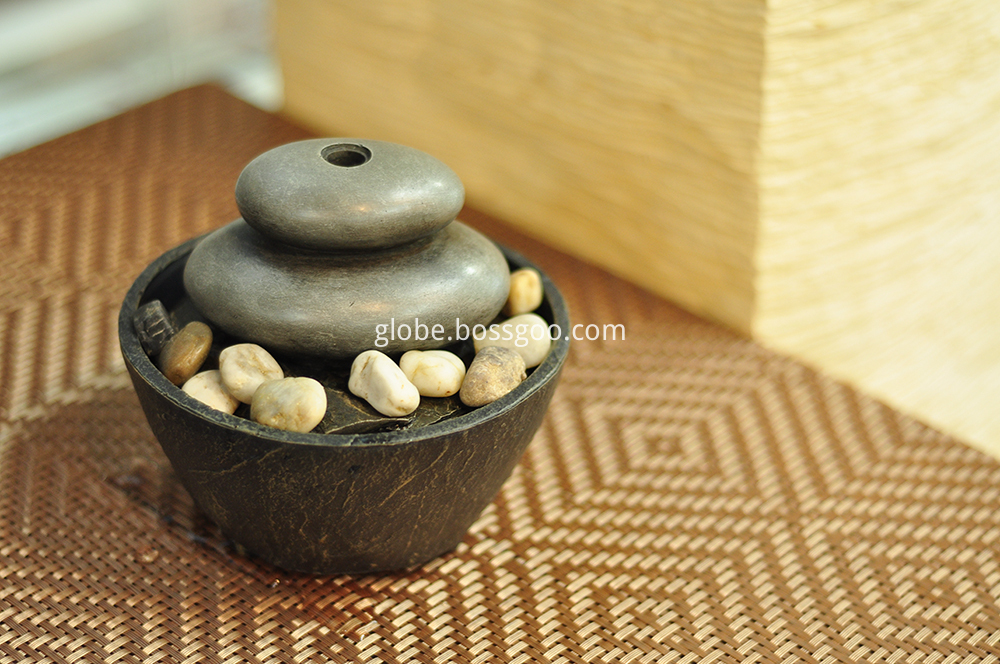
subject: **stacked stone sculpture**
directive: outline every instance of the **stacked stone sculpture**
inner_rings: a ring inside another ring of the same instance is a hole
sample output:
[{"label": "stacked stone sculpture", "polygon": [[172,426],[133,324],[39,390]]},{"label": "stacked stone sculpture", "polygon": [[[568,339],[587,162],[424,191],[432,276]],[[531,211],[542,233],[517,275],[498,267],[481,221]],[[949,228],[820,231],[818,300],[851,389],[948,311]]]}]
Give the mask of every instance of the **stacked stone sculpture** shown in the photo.
[{"label": "stacked stone sculpture", "polygon": [[[457,175],[442,162],[416,149],[381,141],[350,139],[316,139],[287,144],[260,155],[245,168],[236,184],[236,201],[242,217],[204,238],[192,252],[184,271],[184,285],[193,302],[211,323],[234,337],[258,344],[274,352],[329,358],[350,358],[375,347],[386,353],[442,347],[451,340],[418,335],[417,330],[442,329],[450,337],[455,330],[490,324],[509,297],[509,269],[501,252],[491,240],[454,219],[464,203],[464,189]],[[378,325],[407,325],[411,334],[376,344]]]}]

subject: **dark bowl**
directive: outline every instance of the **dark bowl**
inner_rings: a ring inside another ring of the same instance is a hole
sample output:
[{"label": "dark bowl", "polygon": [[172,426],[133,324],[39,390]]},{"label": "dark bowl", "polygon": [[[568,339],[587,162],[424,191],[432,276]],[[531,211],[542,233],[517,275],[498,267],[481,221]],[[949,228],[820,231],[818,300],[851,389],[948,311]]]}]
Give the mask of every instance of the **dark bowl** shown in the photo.
[{"label": "dark bowl", "polygon": [[[555,286],[543,273],[545,299],[537,313],[563,331],[543,362],[511,393],[488,405],[432,425],[394,431],[351,435],[285,432],[209,408],[169,382],[144,352],[133,327],[133,314],[142,303],[159,298],[169,308],[183,297],[182,271],[197,238],[164,253],[144,270],[126,294],[119,316],[119,336],[123,357],[147,420],[181,482],[199,506],[229,538],[255,556],[284,569],[320,574],[359,573],[402,569],[418,565],[455,548],[509,476],[540,425],[554,391],[569,348],[567,307]],[[512,269],[534,266],[515,252],[503,250]]]}]

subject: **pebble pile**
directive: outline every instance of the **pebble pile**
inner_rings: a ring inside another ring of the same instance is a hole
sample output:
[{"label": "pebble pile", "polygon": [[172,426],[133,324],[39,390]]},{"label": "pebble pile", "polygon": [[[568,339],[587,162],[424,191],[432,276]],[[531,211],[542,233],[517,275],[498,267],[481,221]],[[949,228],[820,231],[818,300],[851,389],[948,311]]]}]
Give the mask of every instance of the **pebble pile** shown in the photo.
[{"label": "pebble pile", "polygon": [[[235,343],[213,353],[213,330],[204,321],[191,321],[178,330],[170,314],[158,300],[140,306],[133,321],[143,345],[168,380],[181,387],[185,393],[216,410],[232,415],[249,405],[248,417],[263,425],[294,432],[313,432],[325,418],[333,420],[327,429],[338,430],[337,416],[344,414],[344,405],[331,403],[330,396],[361,400],[386,419],[398,419],[412,414],[424,405],[422,400],[441,401],[456,397],[467,408],[481,407],[499,399],[513,390],[527,377],[527,371],[543,361],[551,346],[546,320],[534,312],[523,312],[489,326],[484,334],[470,341],[475,354],[468,367],[456,353],[442,349],[406,351],[397,361],[374,348],[360,353],[351,364],[345,397],[335,387],[308,376],[287,376],[280,362],[264,348],[254,343]],[[513,273],[510,300],[522,306],[507,307],[514,312],[533,302],[541,303],[543,296],[540,274],[529,267]],[[447,416],[465,411],[438,407]],[[433,412],[426,422],[437,421]]]}]

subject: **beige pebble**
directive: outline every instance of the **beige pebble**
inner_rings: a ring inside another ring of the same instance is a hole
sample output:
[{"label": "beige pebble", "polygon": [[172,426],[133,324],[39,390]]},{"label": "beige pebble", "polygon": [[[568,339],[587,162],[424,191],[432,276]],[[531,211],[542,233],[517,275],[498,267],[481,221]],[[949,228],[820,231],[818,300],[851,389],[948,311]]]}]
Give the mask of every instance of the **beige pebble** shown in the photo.
[{"label": "beige pebble", "polygon": [[476,407],[485,405],[494,401],[508,393],[516,387],[526,378],[525,363],[522,357],[512,349],[496,346],[488,346],[478,352],[469,367],[459,393],[461,401],[467,406]]},{"label": "beige pebble", "polygon": [[251,403],[255,390],[265,381],[282,379],[285,375],[276,360],[261,346],[251,343],[242,343],[225,348],[219,355],[219,365],[222,382],[231,394],[243,403]]},{"label": "beige pebble", "polygon": [[220,371],[215,370],[201,372],[188,379],[182,386],[183,391],[203,403],[217,410],[231,414],[237,409],[239,402],[226,388],[221,381]]},{"label": "beige pebble", "polygon": [[180,386],[197,373],[206,359],[212,344],[212,332],[208,325],[199,321],[193,321],[186,325],[166,343],[158,358],[159,368],[171,383]]},{"label": "beige pebble", "polygon": [[400,359],[399,365],[405,376],[417,389],[421,396],[432,397],[447,397],[455,394],[460,390],[466,371],[465,365],[457,355],[448,351],[440,350],[412,350],[405,353]]},{"label": "beige pebble", "polygon": [[544,293],[540,272],[532,268],[522,268],[510,273],[510,287],[508,299],[502,310],[504,315],[509,317],[531,312],[540,306]]},{"label": "beige pebble", "polygon": [[251,419],[261,424],[284,430],[303,433],[308,432],[318,425],[326,413],[327,399],[325,390],[321,384],[314,379],[306,377],[290,377],[274,380],[266,381],[259,386],[255,392],[251,404]]},{"label": "beige pebble", "polygon": [[376,410],[386,416],[395,417],[407,415],[413,412],[419,404],[420,395],[417,389],[407,378],[401,369],[387,355],[376,350],[369,350],[358,355],[352,365],[348,386],[351,393],[364,399]]},{"label": "beige pebble", "polygon": [[477,352],[486,347],[495,346],[509,348],[521,355],[527,368],[535,367],[543,361],[551,346],[548,323],[539,315],[531,313],[515,316],[487,329],[485,335],[474,338],[474,346]]}]

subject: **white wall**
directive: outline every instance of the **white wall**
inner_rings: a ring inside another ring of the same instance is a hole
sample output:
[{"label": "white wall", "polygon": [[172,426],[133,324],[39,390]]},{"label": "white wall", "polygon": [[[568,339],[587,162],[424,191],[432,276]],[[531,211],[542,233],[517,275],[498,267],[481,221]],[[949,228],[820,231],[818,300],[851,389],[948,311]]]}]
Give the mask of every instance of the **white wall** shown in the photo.
[{"label": "white wall", "polygon": [[248,101],[271,111],[281,106],[281,80],[270,42],[270,5],[268,0],[0,0],[0,156],[13,153],[115,114],[178,89],[206,81],[216,81]]}]

